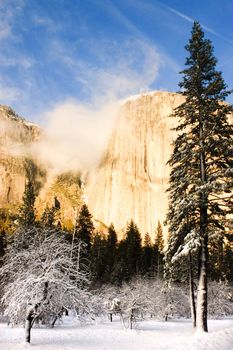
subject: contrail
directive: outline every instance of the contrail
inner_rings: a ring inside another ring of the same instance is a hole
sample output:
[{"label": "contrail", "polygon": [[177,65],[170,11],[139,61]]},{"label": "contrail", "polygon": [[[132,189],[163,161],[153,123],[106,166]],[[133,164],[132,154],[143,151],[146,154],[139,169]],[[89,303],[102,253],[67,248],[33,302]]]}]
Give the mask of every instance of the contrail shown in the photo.
[{"label": "contrail", "polygon": [[[204,29],[208,32],[223,40],[228,43],[233,44],[233,41],[230,39],[224,36],[208,27],[202,24],[201,24]],[[163,6],[165,7],[173,13],[183,19],[189,22],[193,23],[195,20],[192,18],[178,11],[173,8],[166,5]]]}]

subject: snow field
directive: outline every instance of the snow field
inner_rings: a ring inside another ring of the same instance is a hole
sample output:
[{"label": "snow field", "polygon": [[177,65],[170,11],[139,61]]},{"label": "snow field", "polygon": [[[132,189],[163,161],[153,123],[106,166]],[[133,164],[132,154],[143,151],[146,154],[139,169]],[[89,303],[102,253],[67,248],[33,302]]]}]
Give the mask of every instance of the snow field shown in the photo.
[{"label": "snow field", "polygon": [[229,350],[233,349],[233,319],[217,320],[209,320],[209,334],[203,334],[193,331],[190,320],[176,320],[165,322],[161,322],[153,320],[144,321],[137,324],[134,330],[124,329],[119,319],[114,319],[112,323],[106,320],[99,320],[92,324],[88,324],[82,325],[78,322],[70,317],[64,317],[63,323],[55,326],[54,329],[44,328],[32,328],[32,340],[30,345],[24,343],[24,329],[21,327],[9,327],[4,323],[0,324],[0,350],[19,350],[31,348],[37,350],[103,350],[188,350]]}]

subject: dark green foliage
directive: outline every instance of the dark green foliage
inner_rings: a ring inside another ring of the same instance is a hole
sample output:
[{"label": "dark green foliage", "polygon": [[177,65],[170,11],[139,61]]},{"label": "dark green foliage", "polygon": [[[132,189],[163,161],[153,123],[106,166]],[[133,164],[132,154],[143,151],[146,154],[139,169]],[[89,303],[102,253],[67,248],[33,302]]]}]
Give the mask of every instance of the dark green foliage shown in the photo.
[{"label": "dark green foliage", "polygon": [[45,180],[46,175],[45,171],[39,168],[31,159],[27,158],[24,163],[24,166],[27,180],[31,182],[33,184],[35,193],[37,196],[42,185]]},{"label": "dark green foliage", "polygon": [[[223,196],[230,191],[232,184],[232,127],[228,122],[226,114],[232,111],[232,107],[222,103],[229,94],[220,72],[215,71],[216,60],[213,54],[213,49],[209,40],[204,39],[204,35],[199,24],[195,23],[192,32],[192,37],[186,48],[190,54],[186,62],[188,68],[181,72],[184,76],[180,85],[187,100],[175,110],[174,116],[179,118],[179,123],[176,129],[179,133],[174,145],[174,150],[169,163],[172,168],[170,176],[170,186],[169,190],[170,204],[167,220],[171,231],[179,239],[182,233],[186,231],[185,235],[199,226],[200,212],[208,208],[208,231],[216,226],[224,231],[226,214],[232,211],[232,199],[229,195]],[[190,230],[184,230],[188,220]],[[204,178],[201,177],[201,170],[204,171]]]},{"label": "dark green foliage", "polygon": [[36,197],[35,194],[34,186],[31,180],[29,178],[25,186],[25,189],[23,197],[23,202],[20,208],[19,215],[19,220],[20,226],[25,227],[29,227],[35,225],[35,210],[34,206]]},{"label": "dark green foliage", "polygon": [[155,234],[156,235],[154,249],[154,257],[155,261],[154,263],[155,267],[155,271],[157,278],[163,278],[164,270],[164,243],[162,226],[159,220],[158,223]]},{"label": "dark green foliage", "polygon": [[223,254],[223,262],[222,264],[223,268],[223,272],[224,276],[228,281],[232,283],[233,281],[233,244],[229,242],[228,242],[224,245]]},{"label": "dark green foliage", "polygon": [[155,234],[156,236],[155,241],[155,245],[158,251],[162,254],[163,254],[164,248],[164,244],[163,233],[162,226],[159,220],[158,223]]},{"label": "dark green foliage", "polygon": [[27,227],[33,226],[36,220],[35,215],[35,210],[34,206],[36,197],[40,189],[42,182],[45,177],[45,173],[37,167],[33,161],[27,158],[24,165],[26,174],[26,180],[25,189],[22,201],[22,204],[19,211],[19,222],[20,226]]},{"label": "dark green foliage", "polygon": [[[112,270],[110,278],[110,282],[114,284],[121,285],[123,281],[127,281],[140,274],[142,269],[142,256],[141,237],[138,228],[132,219],[127,226],[125,234],[125,238],[120,241],[117,246],[115,245],[116,241],[115,231],[113,230],[113,226],[110,226],[109,233],[107,241],[109,246],[111,245],[113,254],[110,260],[110,265],[107,266]],[[109,254],[110,257],[110,251]]]},{"label": "dark green foliage", "polygon": [[116,261],[117,257],[117,235],[113,225],[112,223],[108,229],[108,234],[106,240],[106,256],[105,275],[105,280],[108,281],[112,281],[112,275]]},{"label": "dark green foliage", "polygon": [[20,226],[25,227],[29,227],[35,225],[35,209],[34,207],[36,196],[38,193],[40,187],[40,183],[37,179],[37,175],[39,171],[37,167],[34,163],[34,162],[29,159],[26,159],[25,163],[26,181],[24,193],[22,201],[22,204],[19,211],[19,222]]},{"label": "dark green foliage", "polygon": [[189,55],[186,61],[187,68],[182,71],[183,79],[179,85],[186,100],[174,111],[174,115],[178,120],[178,125],[175,129],[178,134],[174,144],[174,150],[169,162],[171,169],[169,190],[169,210],[167,216],[167,222],[169,226],[170,237],[167,258],[167,263],[171,262],[172,257],[180,257],[188,252],[199,251],[199,304],[196,308],[203,313],[198,319],[198,325],[202,330],[207,331],[207,272],[208,240],[216,231],[224,233],[226,226],[227,218],[233,209],[231,192],[233,179],[232,138],[232,126],[228,121],[228,113],[232,111],[232,107],[223,102],[230,93],[227,89],[220,71],[216,71],[216,59],[213,54],[213,48],[211,42],[205,38],[199,23],[195,22],[192,29],[192,34],[186,49]]},{"label": "dark green foliage", "polygon": [[0,233],[12,235],[16,228],[16,222],[18,218],[18,217],[17,213],[5,208],[0,208]]},{"label": "dark green foliage", "polygon": [[121,285],[123,281],[127,280],[128,278],[129,273],[128,272],[128,268],[126,260],[126,257],[127,245],[125,240],[121,240],[118,245],[117,254],[116,258],[111,277],[111,281],[112,283],[117,285]]},{"label": "dark green foliage", "polygon": [[1,265],[1,260],[5,253],[6,246],[7,246],[6,238],[6,234],[3,230],[3,232],[0,232],[0,267]]},{"label": "dark green foliage", "polygon": [[151,275],[153,274],[154,266],[154,252],[155,254],[153,247],[150,236],[147,232],[144,239],[144,243],[142,249],[142,274],[145,275]]},{"label": "dark green foliage", "polygon": [[[56,226],[57,213],[58,214],[60,210],[60,203],[57,198],[56,196],[54,199],[54,204],[50,209],[47,204],[46,207],[41,217],[41,221],[42,225],[48,227],[52,228],[52,227]],[[60,222],[58,220],[57,225],[58,226],[60,226]]]},{"label": "dark green foliage", "polygon": [[47,205],[41,217],[41,219],[42,225],[53,228],[54,224],[56,211],[56,209],[53,205],[50,209]]},{"label": "dark green foliage", "polygon": [[[106,256],[107,252],[106,247],[106,241],[105,237],[101,237],[100,233],[96,233],[92,241],[91,254],[90,253],[91,266],[92,280],[95,282],[103,283],[105,279],[106,274],[106,267],[107,261]],[[109,279],[110,277],[108,274],[107,278]]]},{"label": "dark green foliage", "polygon": [[131,220],[126,229],[125,236],[125,260],[127,268],[126,279],[130,279],[133,276],[140,273],[141,271],[141,255],[142,251],[141,242],[141,236],[138,228],[136,224]]},{"label": "dark green foliage", "polygon": [[86,250],[88,254],[90,253],[91,243],[92,236],[94,231],[94,226],[92,220],[92,216],[90,213],[86,204],[84,204],[81,208],[76,222],[75,231],[75,238],[81,240],[86,246]]},{"label": "dark green foliage", "polygon": [[209,255],[208,274],[210,279],[218,281],[226,279],[225,278],[225,274],[223,261],[224,253],[224,237],[221,231],[219,232],[216,230],[215,234],[211,234],[210,236],[208,250]]}]

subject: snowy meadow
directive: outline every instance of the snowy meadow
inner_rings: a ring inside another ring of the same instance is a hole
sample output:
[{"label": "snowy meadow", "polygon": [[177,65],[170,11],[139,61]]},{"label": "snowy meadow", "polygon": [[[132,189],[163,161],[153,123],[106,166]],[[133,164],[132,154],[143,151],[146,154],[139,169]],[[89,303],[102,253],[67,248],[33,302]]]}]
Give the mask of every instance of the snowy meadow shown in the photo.
[{"label": "snowy meadow", "polygon": [[24,334],[24,329],[21,327],[10,327],[5,323],[0,324],[1,339],[0,340],[0,350],[15,350],[26,349],[29,347],[39,350],[58,350],[69,349],[92,350],[140,350],[145,349],[150,350],[168,350],[172,349],[183,350],[228,350],[232,349],[233,339],[233,318],[209,321],[209,333],[205,334],[195,333],[192,328],[191,321],[182,319],[176,320],[169,320],[168,322],[151,320],[146,320],[137,324],[135,329],[132,330],[124,328],[119,317],[114,317],[112,323],[107,319],[99,319],[94,322],[87,324],[81,324],[80,321],[72,316],[64,316],[60,322],[52,329],[41,327],[32,328],[32,340],[30,345],[23,342]]},{"label": "snowy meadow", "polygon": [[233,303],[231,299],[231,287],[223,282],[211,282],[209,288],[209,333],[197,332],[192,326],[192,322],[190,318],[190,308],[187,288],[181,285],[173,284],[168,285],[161,280],[136,279],[119,287],[109,286],[104,286],[91,293],[85,307],[80,306],[74,310],[68,310],[58,317],[55,323],[35,322],[31,331],[31,344],[25,342],[25,328],[22,324],[18,325],[5,322],[0,323],[0,350],[18,350],[30,347],[40,350],[61,349],[102,350],[108,349],[125,350],[134,350],[149,349],[168,350],[172,349],[183,350],[219,350],[232,350],[233,334]]}]

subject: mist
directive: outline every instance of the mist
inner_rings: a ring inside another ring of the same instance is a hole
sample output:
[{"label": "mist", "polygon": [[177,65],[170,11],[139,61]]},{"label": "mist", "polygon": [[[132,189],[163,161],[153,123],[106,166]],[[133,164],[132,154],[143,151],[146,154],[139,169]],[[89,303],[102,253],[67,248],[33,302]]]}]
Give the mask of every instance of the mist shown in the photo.
[{"label": "mist", "polygon": [[104,43],[103,52],[98,52],[99,67],[93,66],[84,61],[74,61],[64,50],[56,51],[67,65],[73,69],[74,74],[77,78],[77,82],[82,84],[82,88],[89,97],[88,102],[81,102],[74,99],[69,99],[56,104],[52,109],[40,116],[40,120],[43,120],[43,125],[44,132],[40,142],[33,146],[32,152],[40,162],[46,164],[46,168],[50,168],[51,172],[56,174],[61,172],[82,170],[89,171],[96,167],[100,161],[116,122],[119,109],[122,100],[132,95],[150,90],[150,87],[157,77],[160,60],[157,50],[145,41],[140,39],[122,44],[120,48],[115,48],[114,54],[108,51],[108,47]]},{"label": "mist", "polygon": [[112,101],[97,107],[93,106],[86,106],[75,101],[68,101],[54,107],[54,109],[46,113],[44,117],[46,124],[41,140],[32,146],[33,153],[40,162],[48,167],[52,173],[56,174],[68,171],[90,170],[97,166],[106,146],[118,113],[119,105],[118,101]]}]

